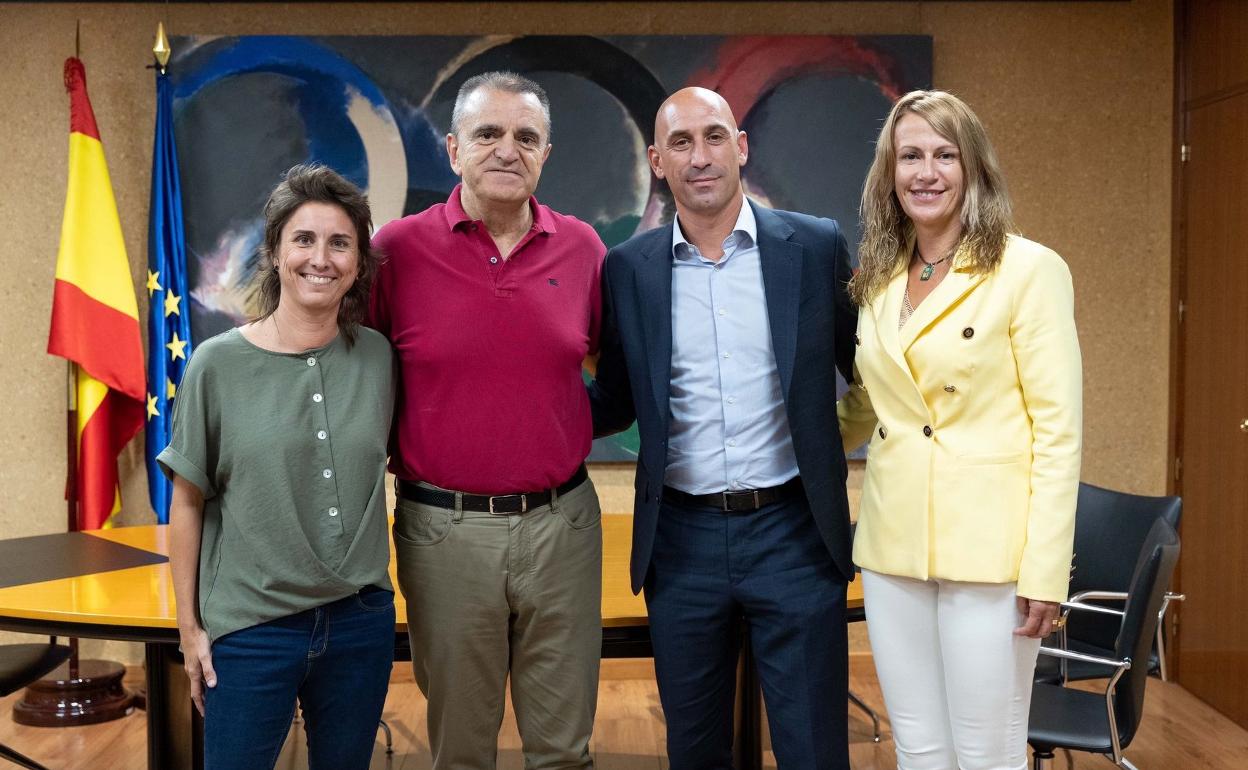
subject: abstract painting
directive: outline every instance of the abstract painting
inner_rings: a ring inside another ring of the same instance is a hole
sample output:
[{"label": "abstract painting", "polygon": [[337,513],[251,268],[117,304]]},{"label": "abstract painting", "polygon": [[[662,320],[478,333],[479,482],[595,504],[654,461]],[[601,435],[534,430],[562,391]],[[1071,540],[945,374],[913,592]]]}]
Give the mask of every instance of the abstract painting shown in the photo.
[{"label": "abstract painting", "polygon": [[[457,180],[448,165],[444,140],[457,88],[469,77],[495,68],[521,72],[543,84],[551,98],[553,150],[536,193],[540,201],[592,224],[608,246],[671,220],[672,204],[666,184],[653,178],[646,161],[656,109],[667,94],[690,84],[713,88],[726,98],[750,141],[750,159],[742,174],[748,195],[765,205],[837,218],[856,249],[858,200],[879,127],[893,100],[910,89],[930,87],[932,42],[927,36],[493,36],[461,36],[191,36],[174,39],[169,72],[175,86],[174,112],[184,197],[193,336],[196,342],[247,320],[262,221],[261,208],[268,193],[291,164],[314,161],[330,165],[369,192],[376,226],[444,201]],[[618,461],[635,459],[637,440],[632,432],[596,442],[591,460]]]}]

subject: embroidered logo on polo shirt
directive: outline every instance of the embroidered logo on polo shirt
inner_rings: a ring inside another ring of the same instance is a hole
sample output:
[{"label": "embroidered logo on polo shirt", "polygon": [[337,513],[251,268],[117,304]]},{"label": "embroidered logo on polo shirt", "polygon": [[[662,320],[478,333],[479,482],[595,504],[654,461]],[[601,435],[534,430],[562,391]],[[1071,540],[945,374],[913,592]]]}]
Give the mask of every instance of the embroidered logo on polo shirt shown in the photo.
[{"label": "embroidered logo on polo shirt", "polygon": [[558,281],[557,279],[553,278],[548,278],[548,281],[549,285],[557,287],[559,286]]}]

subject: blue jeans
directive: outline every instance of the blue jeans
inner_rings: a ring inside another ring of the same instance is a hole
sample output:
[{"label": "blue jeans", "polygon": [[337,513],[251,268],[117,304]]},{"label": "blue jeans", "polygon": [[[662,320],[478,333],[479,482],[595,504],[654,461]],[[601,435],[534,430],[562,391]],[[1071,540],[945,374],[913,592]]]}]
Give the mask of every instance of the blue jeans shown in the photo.
[{"label": "blue jeans", "polygon": [[834,566],[804,499],[799,496],[749,513],[726,514],[712,507],[661,504],[651,565],[645,588],[659,693],[667,725],[667,748],[671,770],[727,770],[732,766],[733,712],[740,633],[743,623],[748,630],[762,688],[774,752],[780,770],[848,770],[846,583]]},{"label": "blue jeans", "polygon": [[218,684],[205,690],[204,750],[206,770],[263,770],[274,766],[292,722],[297,698],[301,706],[307,734],[309,770],[352,770],[369,766],[392,668],[395,634],[394,593],[368,586],[356,594],[329,604],[225,635],[214,642],[211,650]]}]

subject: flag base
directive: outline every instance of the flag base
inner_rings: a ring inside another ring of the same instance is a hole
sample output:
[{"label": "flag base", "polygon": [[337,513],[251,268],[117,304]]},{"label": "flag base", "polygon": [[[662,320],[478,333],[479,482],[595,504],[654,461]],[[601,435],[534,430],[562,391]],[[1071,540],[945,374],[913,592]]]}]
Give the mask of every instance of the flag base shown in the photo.
[{"label": "flag base", "polygon": [[124,689],[122,681],[126,668],[117,662],[91,659],[79,661],[75,675],[71,675],[68,661],[27,688],[21,700],[13,705],[13,720],[22,725],[45,727],[86,725],[109,721],[126,716],[134,710],[134,696]]}]

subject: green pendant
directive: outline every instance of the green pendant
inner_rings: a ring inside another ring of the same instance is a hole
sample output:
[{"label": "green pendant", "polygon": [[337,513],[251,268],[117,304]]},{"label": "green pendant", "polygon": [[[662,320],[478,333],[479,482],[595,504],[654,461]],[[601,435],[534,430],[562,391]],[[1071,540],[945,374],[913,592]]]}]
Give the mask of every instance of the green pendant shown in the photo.
[{"label": "green pendant", "polygon": [[925,266],[921,273],[920,278],[921,281],[928,281],[931,277],[934,271],[935,264],[926,264],[925,262]]}]

